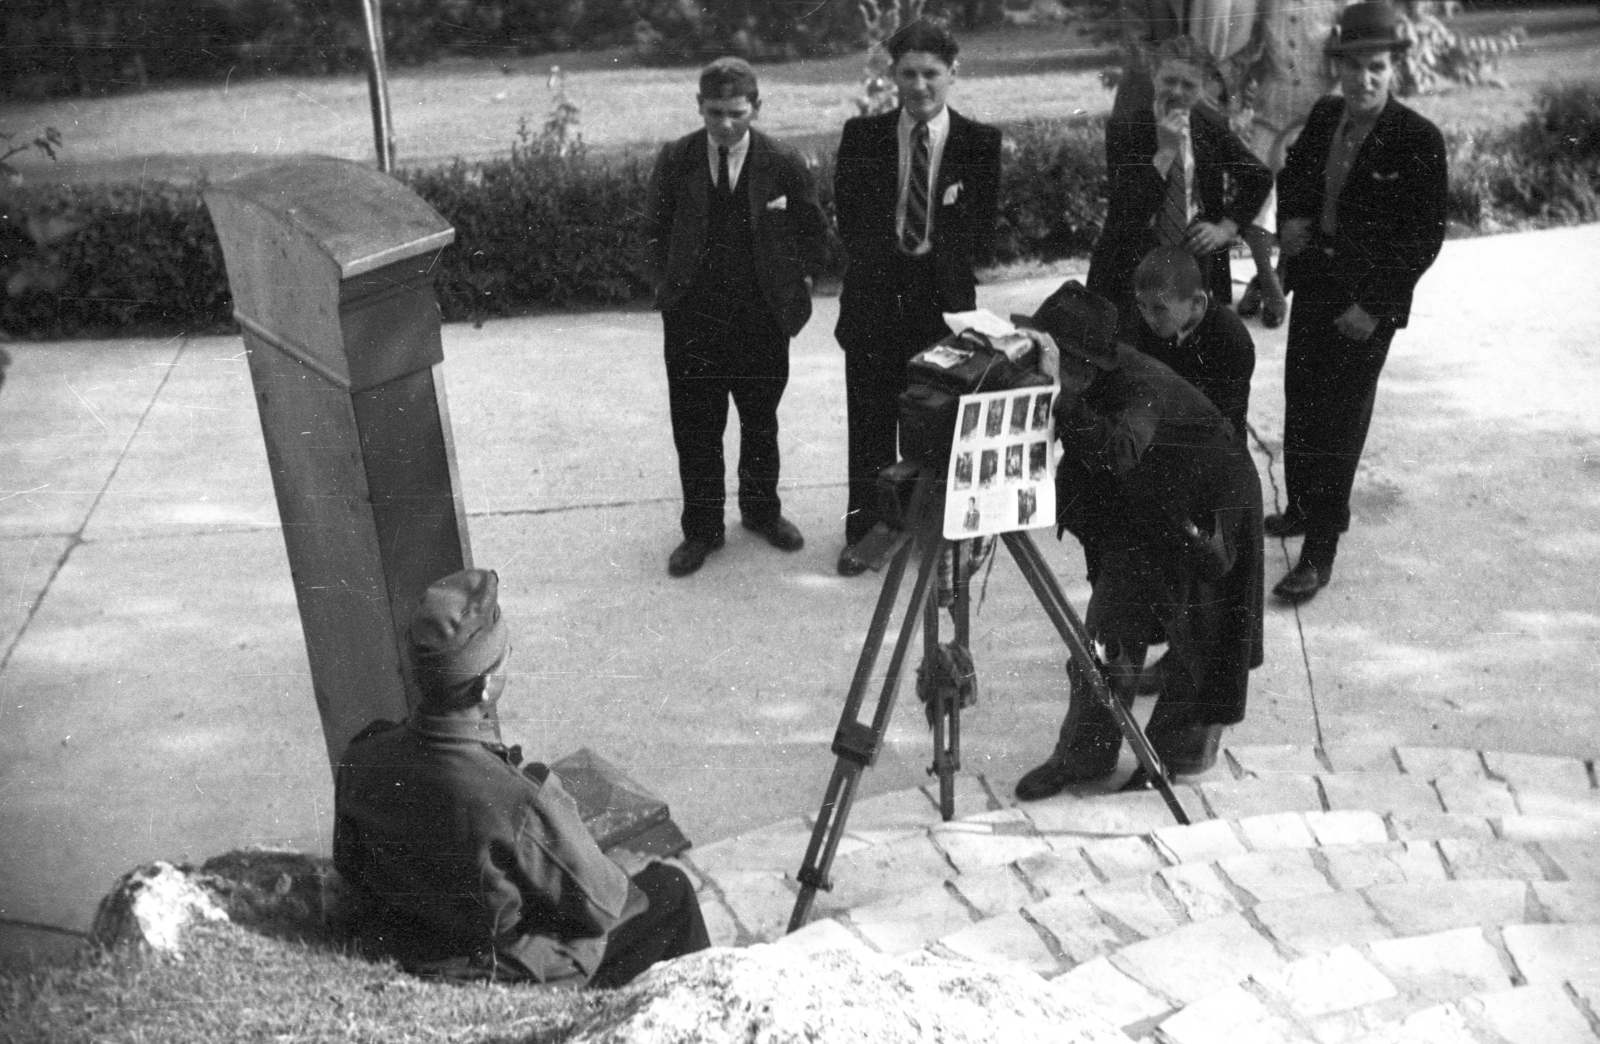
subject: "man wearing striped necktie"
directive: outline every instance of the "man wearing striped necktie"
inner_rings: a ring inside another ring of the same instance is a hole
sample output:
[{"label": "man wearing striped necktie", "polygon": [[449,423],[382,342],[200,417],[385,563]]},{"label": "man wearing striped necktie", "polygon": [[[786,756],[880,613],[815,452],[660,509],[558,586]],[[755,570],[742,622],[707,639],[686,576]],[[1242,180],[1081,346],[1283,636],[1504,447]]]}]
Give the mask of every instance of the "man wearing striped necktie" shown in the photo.
[{"label": "man wearing striped necktie", "polygon": [[848,418],[849,495],[843,552],[837,562],[840,575],[857,576],[872,564],[855,548],[879,521],[875,488],[878,472],[897,461],[898,397],[906,389],[906,365],[912,356],[949,333],[941,314],[975,308],[975,266],[988,253],[997,213],[1001,134],[996,128],[965,118],[945,104],[956,71],[957,41],[941,26],[917,19],[886,41],[900,103],[894,112],[850,119],[844,127],[836,163],[835,196],[839,231],[848,256],[835,335],[845,353]]}]

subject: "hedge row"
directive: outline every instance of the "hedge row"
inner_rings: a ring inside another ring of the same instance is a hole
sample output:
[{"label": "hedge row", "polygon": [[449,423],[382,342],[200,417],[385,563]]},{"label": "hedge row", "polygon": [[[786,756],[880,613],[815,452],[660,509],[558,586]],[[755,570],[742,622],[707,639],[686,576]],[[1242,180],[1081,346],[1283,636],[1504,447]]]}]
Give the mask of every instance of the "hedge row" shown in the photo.
[{"label": "hedge row", "polygon": [[[231,307],[221,255],[197,186],[146,184],[0,189],[0,330],[13,336],[46,338],[135,332],[216,331],[230,328]],[[543,307],[640,301],[649,294],[639,252],[647,165],[639,160],[613,161],[536,138],[518,144],[508,158],[402,173],[401,178],[458,230],[456,242],[442,257],[436,285],[446,321],[475,320]],[[1600,84],[1579,84],[1546,90],[1526,123],[1501,133],[1451,139],[1450,218],[1466,230],[1489,231],[1600,220]],[[1088,253],[1104,220],[1103,131],[1098,121],[1028,123],[1009,129],[1005,146],[995,260],[1050,260]],[[831,215],[832,156],[811,160]],[[828,273],[841,275],[844,261],[835,243]]]}]

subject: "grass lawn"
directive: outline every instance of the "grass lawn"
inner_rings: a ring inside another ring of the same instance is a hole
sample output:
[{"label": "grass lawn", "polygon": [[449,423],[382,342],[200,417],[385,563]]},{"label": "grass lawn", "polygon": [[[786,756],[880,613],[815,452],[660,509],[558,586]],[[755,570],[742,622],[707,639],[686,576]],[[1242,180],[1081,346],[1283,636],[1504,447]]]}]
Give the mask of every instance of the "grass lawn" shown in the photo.
[{"label": "grass lawn", "polygon": [[[30,177],[46,180],[224,177],[305,152],[369,160],[372,133],[364,78],[276,78],[167,88],[110,98],[70,98],[0,107],[0,128],[31,134],[55,125],[66,139],[57,164],[30,154],[17,163]],[[590,146],[607,151],[647,149],[695,127],[694,69],[638,67],[626,52],[585,52],[501,62],[454,60],[392,71],[391,98],[400,162],[412,166],[504,153],[523,117],[537,130],[551,110],[550,64],[566,69],[568,92],[581,111],[579,129]],[[1013,27],[968,35],[952,104],[972,116],[1000,123],[1108,110],[1111,95],[1098,82],[1111,52],[1089,45],[1075,29]],[[1595,77],[1600,59],[1600,10],[1583,6],[1466,15],[1458,24],[1465,31],[1489,31],[1514,22],[1529,28],[1528,44],[1500,62],[1506,89],[1460,89],[1411,100],[1413,105],[1443,126],[1466,129],[1515,123],[1526,112],[1538,87],[1547,82]],[[830,149],[844,120],[852,115],[864,64],[862,55],[761,67],[764,103],[761,126],[804,147]]]}]

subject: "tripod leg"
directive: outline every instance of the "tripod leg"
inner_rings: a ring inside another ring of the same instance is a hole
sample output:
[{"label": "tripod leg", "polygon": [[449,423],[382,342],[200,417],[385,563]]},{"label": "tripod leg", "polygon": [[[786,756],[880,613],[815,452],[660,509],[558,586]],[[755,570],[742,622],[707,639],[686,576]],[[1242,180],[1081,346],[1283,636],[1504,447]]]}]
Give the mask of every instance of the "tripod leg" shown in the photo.
[{"label": "tripod leg", "polygon": [[1171,786],[1159,757],[1128,708],[1111,694],[1096,663],[1090,638],[1032,539],[1026,531],[1003,534],[1002,538],[1041,604],[1088,680],[1092,696],[1110,711],[1141,765],[1155,784],[1169,810],[1180,825],[1188,825],[1190,821]]},{"label": "tripod leg", "polygon": [[[924,612],[924,656],[922,680],[933,736],[933,760],[928,772],[938,777],[941,815],[946,822],[954,817],[954,775],[959,766],[958,753],[952,753],[951,744],[956,726],[955,716],[959,701],[951,691],[943,666],[940,662],[939,629],[939,599],[928,598]],[[941,564],[948,562],[951,569],[951,596],[954,596],[954,577],[960,574],[960,544],[945,542],[946,551],[941,554]]]}]

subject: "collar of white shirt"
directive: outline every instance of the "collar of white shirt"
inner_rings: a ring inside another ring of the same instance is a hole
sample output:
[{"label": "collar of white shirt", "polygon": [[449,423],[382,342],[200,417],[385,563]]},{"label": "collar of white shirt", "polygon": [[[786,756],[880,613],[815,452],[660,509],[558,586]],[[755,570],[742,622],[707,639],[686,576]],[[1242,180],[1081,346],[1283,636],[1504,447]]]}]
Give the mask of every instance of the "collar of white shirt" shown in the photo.
[{"label": "collar of white shirt", "polygon": [[[729,148],[728,159],[730,187],[737,187],[744,162],[748,154],[752,134],[748,130],[740,140]],[[717,144],[708,132],[706,139],[709,170],[713,186],[717,183],[719,161]]]},{"label": "collar of white shirt", "polygon": [[[926,122],[929,134],[930,157],[940,155],[949,132],[950,117],[948,104],[933,117]],[[909,157],[912,131],[917,121],[902,107],[898,127],[898,133],[901,156]]]}]

